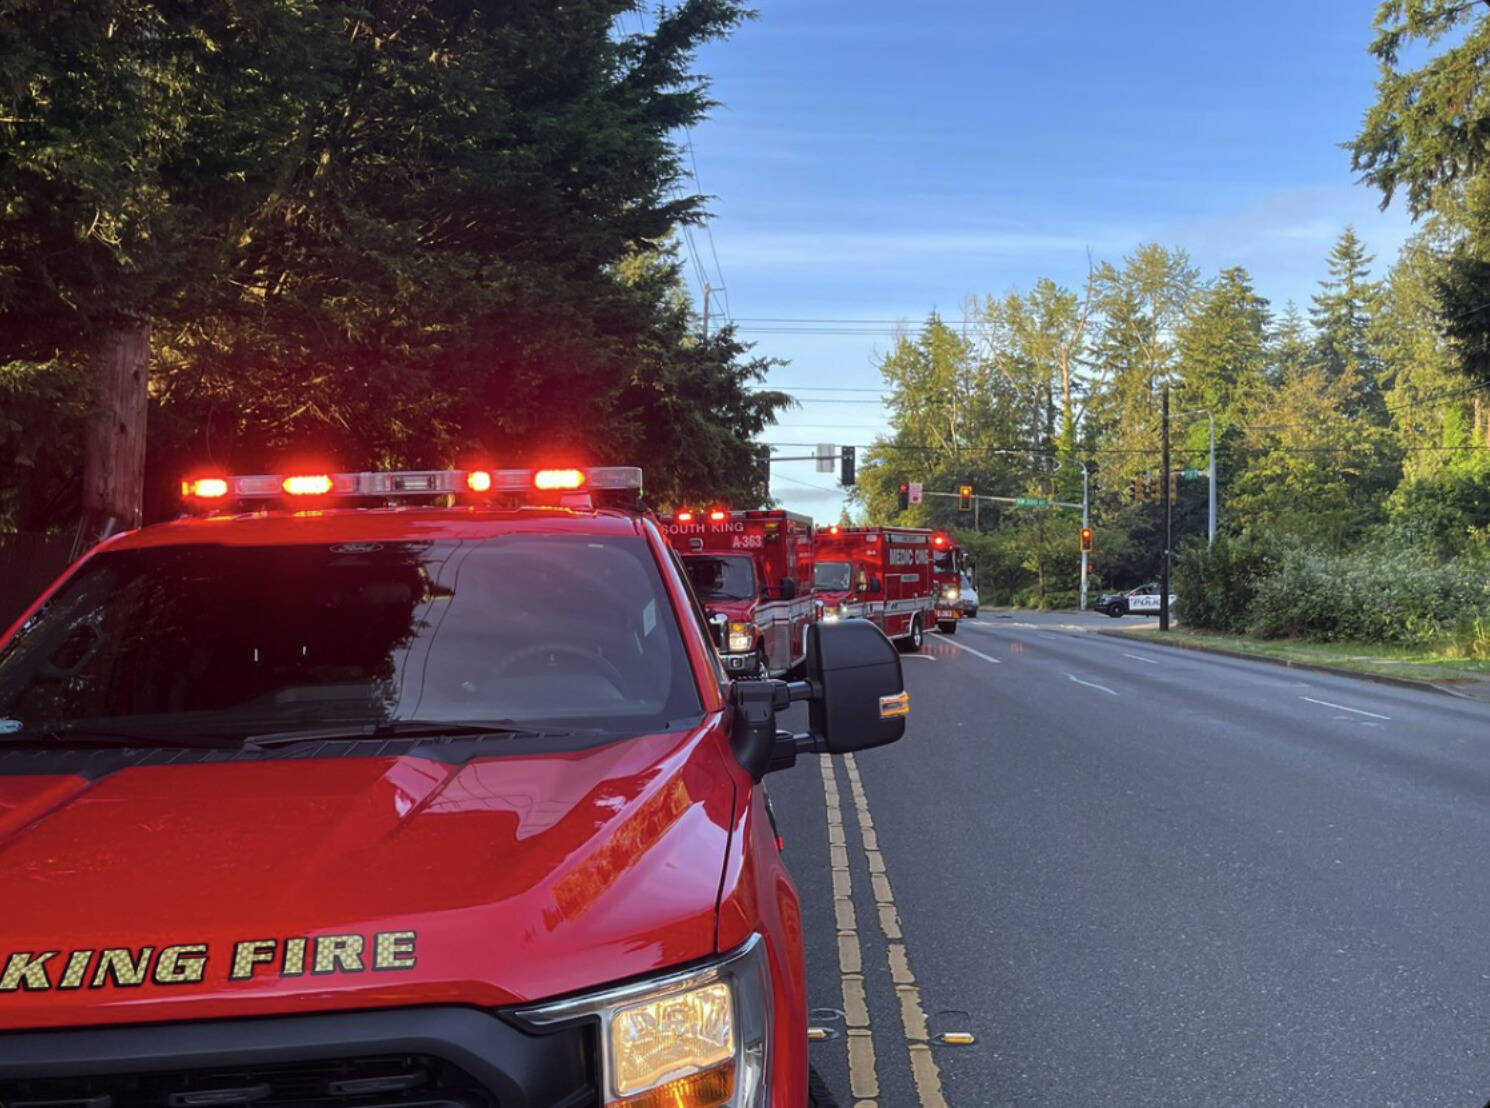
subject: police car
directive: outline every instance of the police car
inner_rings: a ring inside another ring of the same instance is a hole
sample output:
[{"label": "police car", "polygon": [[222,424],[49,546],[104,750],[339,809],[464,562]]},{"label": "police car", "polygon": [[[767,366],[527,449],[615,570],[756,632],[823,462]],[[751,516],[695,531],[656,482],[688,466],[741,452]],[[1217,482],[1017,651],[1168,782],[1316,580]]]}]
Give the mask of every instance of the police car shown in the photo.
[{"label": "police car", "polygon": [[[1160,611],[1161,591],[1158,583],[1149,583],[1128,591],[1102,594],[1094,609],[1113,618],[1119,618],[1127,614],[1158,615]],[[1176,594],[1170,593],[1169,604],[1172,613],[1177,603]]]},{"label": "police car", "polygon": [[[407,1108],[410,1104],[530,1108],[570,1105],[810,1106],[802,916],[760,782],[804,753],[844,753],[898,740],[908,707],[896,648],[866,620],[808,628],[807,681],[728,680],[683,568],[642,501],[640,470],[617,468],[193,476],[183,487],[188,516],[108,539],[73,567],[0,640],[0,889],[0,1104]],[[778,731],[777,711],[808,700],[811,733]]]}]

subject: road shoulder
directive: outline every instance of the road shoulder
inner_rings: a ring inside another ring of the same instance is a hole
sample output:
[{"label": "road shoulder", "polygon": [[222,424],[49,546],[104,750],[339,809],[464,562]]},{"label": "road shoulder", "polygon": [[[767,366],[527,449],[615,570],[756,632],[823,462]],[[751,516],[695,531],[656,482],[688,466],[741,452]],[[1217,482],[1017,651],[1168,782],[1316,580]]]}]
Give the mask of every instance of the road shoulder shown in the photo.
[{"label": "road shoulder", "polygon": [[1387,673],[1377,669],[1283,656],[1261,650],[1250,650],[1233,640],[1211,642],[1194,632],[1161,632],[1151,627],[1115,628],[1094,629],[1094,633],[1109,637],[1173,648],[1270,663],[1289,668],[1340,676],[1358,678],[1399,687],[1433,691],[1465,699],[1490,701],[1490,680],[1474,676],[1434,678]]}]

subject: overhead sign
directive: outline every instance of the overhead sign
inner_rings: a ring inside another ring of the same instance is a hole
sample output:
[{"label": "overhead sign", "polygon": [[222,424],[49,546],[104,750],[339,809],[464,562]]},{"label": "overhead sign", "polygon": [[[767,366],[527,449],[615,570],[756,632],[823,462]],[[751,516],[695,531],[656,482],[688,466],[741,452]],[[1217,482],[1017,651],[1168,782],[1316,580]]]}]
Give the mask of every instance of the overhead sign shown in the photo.
[{"label": "overhead sign", "polygon": [[1016,497],[1015,504],[1016,507],[1025,508],[1048,508],[1050,505],[1050,499],[1046,497],[1026,497]]},{"label": "overhead sign", "polygon": [[833,443],[819,443],[816,449],[816,472],[823,473],[833,473],[835,468],[835,463],[838,459],[837,452]]},{"label": "overhead sign", "polygon": [[923,487],[922,483],[913,482],[909,484],[909,503],[914,504],[919,504],[923,503]]}]

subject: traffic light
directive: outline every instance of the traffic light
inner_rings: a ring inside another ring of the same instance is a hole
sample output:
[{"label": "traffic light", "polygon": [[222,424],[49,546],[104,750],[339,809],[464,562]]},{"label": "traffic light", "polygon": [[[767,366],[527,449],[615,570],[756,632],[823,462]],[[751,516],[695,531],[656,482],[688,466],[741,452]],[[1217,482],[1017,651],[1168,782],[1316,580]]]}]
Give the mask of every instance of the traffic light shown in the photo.
[{"label": "traffic light", "polygon": [[841,450],[841,461],[840,482],[843,487],[849,487],[854,485],[856,480],[856,448],[852,446],[843,446]]},{"label": "traffic light", "polygon": [[1134,480],[1134,500],[1141,503],[1147,499],[1147,478],[1143,475],[1137,475]]},{"label": "traffic light", "polygon": [[1178,484],[1180,475],[1178,471],[1172,470],[1169,474],[1169,494],[1171,503],[1177,502],[1178,498]]},{"label": "traffic light", "polygon": [[958,510],[961,512],[968,512],[972,510],[973,504],[973,487],[969,484],[964,484],[959,486],[958,493]]},{"label": "traffic light", "polygon": [[903,512],[907,510],[909,506],[909,484],[906,482],[901,482],[898,491],[898,504],[899,510]]},{"label": "traffic light", "polygon": [[1092,549],[1092,529],[1084,525],[1080,530],[1080,548],[1082,552],[1090,552]]}]

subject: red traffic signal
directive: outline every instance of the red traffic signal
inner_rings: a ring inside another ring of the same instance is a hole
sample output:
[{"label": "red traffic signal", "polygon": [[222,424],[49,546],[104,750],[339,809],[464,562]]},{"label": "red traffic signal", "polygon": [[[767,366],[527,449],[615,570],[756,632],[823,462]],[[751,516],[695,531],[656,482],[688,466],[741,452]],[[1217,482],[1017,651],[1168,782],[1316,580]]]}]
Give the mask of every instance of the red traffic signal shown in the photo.
[{"label": "red traffic signal", "polygon": [[1080,530],[1080,548],[1082,552],[1090,552],[1092,549],[1092,528],[1084,526]]},{"label": "red traffic signal", "polygon": [[899,484],[898,495],[898,509],[903,512],[907,510],[909,506],[909,482],[903,482]]}]

